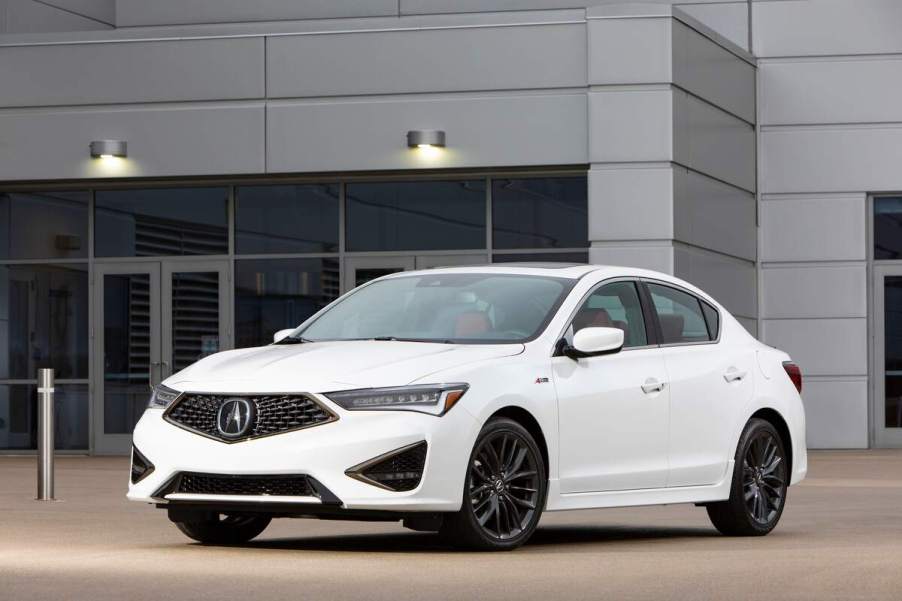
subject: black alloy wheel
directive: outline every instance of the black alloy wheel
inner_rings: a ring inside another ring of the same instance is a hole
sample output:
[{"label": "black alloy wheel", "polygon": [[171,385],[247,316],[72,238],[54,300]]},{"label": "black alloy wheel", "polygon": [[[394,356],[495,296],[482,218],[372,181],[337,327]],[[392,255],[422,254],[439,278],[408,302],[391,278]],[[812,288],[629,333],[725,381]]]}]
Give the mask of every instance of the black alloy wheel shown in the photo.
[{"label": "black alloy wheel", "polygon": [[177,528],[188,537],[204,544],[221,545],[234,545],[246,543],[263,532],[271,521],[271,517],[264,515],[223,514],[213,513],[200,519],[176,523]]},{"label": "black alloy wheel", "polygon": [[749,421],[740,439],[729,500],[707,505],[708,514],[715,527],[723,534],[738,536],[759,536],[767,534],[777,525],[785,506],[789,481],[789,467],[783,440],[771,423],[760,419],[754,419]]},{"label": "black alloy wheel", "polygon": [[518,423],[508,419],[492,419],[482,430],[470,458],[461,512],[445,517],[442,534],[461,546],[490,550],[506,550],[516,548],[525,542],[535,530],[545,502],[547,483],[546,469],[539,450],[532,436]]}]

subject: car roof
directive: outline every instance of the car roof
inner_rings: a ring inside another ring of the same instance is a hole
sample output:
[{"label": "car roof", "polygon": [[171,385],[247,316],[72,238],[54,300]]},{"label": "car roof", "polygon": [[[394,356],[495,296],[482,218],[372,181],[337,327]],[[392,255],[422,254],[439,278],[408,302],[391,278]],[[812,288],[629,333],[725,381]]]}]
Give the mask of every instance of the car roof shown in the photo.
[{"label": "car roof", "polygon": [[605,272],[599,275],[607,277],[652,277],[669,280],[676,281],[673,277],[666,274],[638,268],[604,265],[569,263],[539,262],[511,262],[507,263],[483,264],[463,266],[441,267],[395,273],[384,277],[392,278],[426,274],[447,273],[470,273],[493,274],[532,275],[570,279],[579,279],[590,273],[597,272]]}]

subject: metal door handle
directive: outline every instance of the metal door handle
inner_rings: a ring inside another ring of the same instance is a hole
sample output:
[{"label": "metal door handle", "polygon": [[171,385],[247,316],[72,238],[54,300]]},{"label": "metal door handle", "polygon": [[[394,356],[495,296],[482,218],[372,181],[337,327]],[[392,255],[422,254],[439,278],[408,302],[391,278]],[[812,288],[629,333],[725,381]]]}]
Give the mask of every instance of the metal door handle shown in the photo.
[{"label": "metal door handle", "polygon": [[660,382],[653,378],[648,378],[645,382],[641,387],[644,393],[649,394],[657,392],[661,392],[665,388],[666,382]]},{"label": "metal door handle", "polygon": [[149,386],[153,391],[154,387],[154,367],[163,365],[158,361],[149,362],[148,375]]},{"label": "metal door handle", "polygon": [[730,368],[723,376],[726,382],[731,383],[735,381],[740,381],[744,379],[747,375],[747,371],[740,371],[735,368]]}]

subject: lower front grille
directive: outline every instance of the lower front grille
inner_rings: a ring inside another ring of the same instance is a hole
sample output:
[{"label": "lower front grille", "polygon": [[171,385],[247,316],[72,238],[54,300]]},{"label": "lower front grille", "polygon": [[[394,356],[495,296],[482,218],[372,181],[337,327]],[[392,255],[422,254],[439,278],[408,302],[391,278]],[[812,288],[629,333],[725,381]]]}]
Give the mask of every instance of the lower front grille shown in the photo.
[{"label": "lower front grille", "polygon": [[178,493],[183,494],[210,495],[269,496],[300,496],[304,497],[319,496],[313,486],[309,477],[305,475],[277,475],[271,476],[249,475],[230,475],[195,473],[185,473],[177,475],[172,487],[166,494]]},{"label": "lower front grille", "polygon": [[418,486],[422,478],[427,452],[427,443],[423,441],[391,452],[354,467],[347,471],[347,475],[354,478],[382,488],[398,492],[404,492],[413,490]]}]

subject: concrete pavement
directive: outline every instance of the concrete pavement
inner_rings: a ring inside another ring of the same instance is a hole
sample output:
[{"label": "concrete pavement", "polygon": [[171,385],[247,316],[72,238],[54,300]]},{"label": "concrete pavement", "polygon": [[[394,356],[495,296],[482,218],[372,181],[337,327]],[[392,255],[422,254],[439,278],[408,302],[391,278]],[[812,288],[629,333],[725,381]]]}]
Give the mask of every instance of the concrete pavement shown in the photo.
[{"label": "concrete pavement", "polygon": [[723,538],[710,526],[703,508],[672,506],[546,514],[533,541],[514,553],[480,554],[445,549],[433,535],[406,531],[400,525],[277,519],[261,537],[243,548],[206,547],[189,542],[168,521],[163,511],[125,501],[127,459],[66,457],[57,459],[57,494],[61,503],[34,502],[35,458],[0,457],[0,601],[41,599],[94,600],[316,599],[320,601],[428,599],[739,599],[902,600],[902,452],[890,451],[812,452],[809,479],[791,490],[781,525],[768,537],[751,539]]}]

